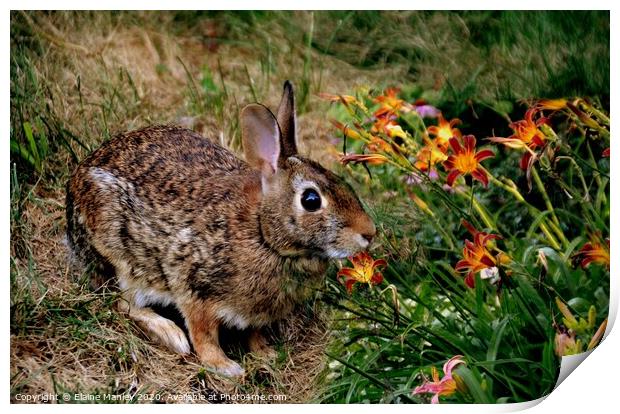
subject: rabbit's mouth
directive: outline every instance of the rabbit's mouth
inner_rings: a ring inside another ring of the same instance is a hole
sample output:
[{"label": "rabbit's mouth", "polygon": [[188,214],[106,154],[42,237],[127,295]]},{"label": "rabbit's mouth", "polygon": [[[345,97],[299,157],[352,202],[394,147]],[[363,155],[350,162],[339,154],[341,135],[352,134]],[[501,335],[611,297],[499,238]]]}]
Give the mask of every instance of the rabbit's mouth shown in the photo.
[{"label": "rabbit's mouth", "polygon": [[324,251],[326,257],[332,259],[343,259],[348,257],[356,253],[356,251],[352,251],[348,249],[341,249],[330,247]]},{"label": "rabbit's mouth", "polygon": [[[353,255],[370,247],[374,234],[372,236],[366,237],[361,234],[349,230],[345,233],[341,234],[341,236],[325,248],[323,252],[328,259],[343,259]],[[373,224],[373,233],[375,232]]]}]

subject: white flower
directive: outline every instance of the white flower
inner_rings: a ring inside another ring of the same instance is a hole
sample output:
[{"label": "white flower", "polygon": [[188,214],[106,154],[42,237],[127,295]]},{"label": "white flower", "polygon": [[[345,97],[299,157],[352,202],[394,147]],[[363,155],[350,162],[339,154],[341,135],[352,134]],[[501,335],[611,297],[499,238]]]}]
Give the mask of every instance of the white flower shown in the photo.
[{"label": "white flower", "polygon": [[482,279],[489,279],[490,284],[496,284],[499,280],[499,269],[496,267],[489,267],[491,268],[486,268],[482,270],[479,272],[481,280]]}]

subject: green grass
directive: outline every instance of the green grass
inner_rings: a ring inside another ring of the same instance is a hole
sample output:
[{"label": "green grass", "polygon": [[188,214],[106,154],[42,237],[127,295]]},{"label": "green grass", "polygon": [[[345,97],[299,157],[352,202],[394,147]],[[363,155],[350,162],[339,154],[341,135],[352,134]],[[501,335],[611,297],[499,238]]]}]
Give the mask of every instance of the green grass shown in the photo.
[{"label": "green grass", "polygon": [[[511,134],[507,119],[520,119],[524,109],[519,100],[536,97],[589,96],[599,109],[609,107],[609,12],[362,12],[340,11],[290,12],[20,12],[11,12],[10,104],[11,192],[11,395],[20,392],[132,392],[137,389],[165,393],[180,389],[208,394],[225,387],[192,362],[179,360],[144,339],[134,325],[116,313],[114,288],[93,292],[88,286],[89,275],[68,267],[64,254],[64,185],[77,163],[114,134],[154,123],[182,123],[235,149],[240,150],[239,111],[247,103],[257,101],[275,105],[285,78],[296,83],[301,135],[306,152],[329,163],[335,161],[326,153],[335,134],[327,118],[345,119],[347,113],[316,98],[317,92],[348,93],[363,85],[375,95],[388,86],[398,86],[407,102],[423,99],[462,121],[461,128],[480,137]],[[410,391],[454,353],[464,354],[468,365],[457,370],[469,391],[455,395],[453,402],[509,402],[530,399],[552,389],[558,366],[553,351],[553,320],[560,317],[554,303],[555,295],[564,299],[575,313],[586,318],[591,305],[596,306],[598,324],[607,312],[608,272],[592,266],[586,274],[565,261],[588,237],[582,226],[563,225],[569,245],[548,253],[549,270],[543,276],[536,261],[537,249],[547,247],[539,228],[542,221],[550,219],[545,202],[539,191],[526,192],[527,180],[514,171],[520,154],[497,148],[498,157],[488,163],[490,169],[515,181],[534,211],[510,199],[502,189],[492,185],[482,198],[497,231],[506,237],[499,245],[516,254],[512,282],[503,289],[498,305],[492,288],[482,284],[468,291],[452,271],[467,234],[455,217],[468,219],[479,228],[485,227],[466,200],[455,200],[436,187],[420,194],[438,214],[430,218],[411,201],[399,171],[383,166],[372,168],[372,181],[364,168],[340,170],[354,183],[380,228],[376,251],[390,262],[384,277],[398,292],[358,289],[350,299],[332,275],[320,299],[335,311],[327,353],[332,368],[322,369],[324,339],[319,323],[307,338],[291,327],[287,332],[297,338],[285,347],[290,358],[272,372],[257,361],[249,361],[257,375],[237,390],[291,393],[293,399],[332,402],[422,402]],[[559,151],[556,163],[538,171],[561,223],[585,221],[594,229],[609,232],[609,162],[597,160],[604,144],[576,135],[569,152]],[[591,203],[579,203],[587,193]],[[537,383],[527,380],[535,372]]]}]

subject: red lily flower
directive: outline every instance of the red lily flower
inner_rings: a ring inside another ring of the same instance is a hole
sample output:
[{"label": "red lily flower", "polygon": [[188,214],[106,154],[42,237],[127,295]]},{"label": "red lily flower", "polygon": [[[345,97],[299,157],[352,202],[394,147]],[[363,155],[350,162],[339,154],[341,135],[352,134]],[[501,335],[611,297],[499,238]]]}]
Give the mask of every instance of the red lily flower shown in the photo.
[{"label": "red lily flower", "polygon": [[600,240],[599,235],[592,235],[589,242],[585,243],[581,249],[574,255],[580,259],[580,266],[585,269],[587,267],[593,262],[606,266],[609,270],[610,264],[610,243],[609,239],[605,239],[606,243]]},{"label": "red lily flower", "polygon": [[538,128],[543,124],[547,122],[547,118],[542,117],[534,121],[533,118],[538,108],[530,108],[525,114],[524,119],[509,124],[509,127],[514,130],[514,134],[507,138],[497,137],[492,137],[488,138],[489,141],[496,142],[515,149],[526,149],[527,151],[521,159],[520,166],[522,170],[527,170],[531,158],[535,149],[543,146],[546,139],[545,134]]},{"label": "red lily flower", "polygon": [[376,269],[387,266],[387,262],[385,260],[381,259],[376,260],[371,257],[370,254],[364,251],[353,256],[349,257],[349,261],[353,264],[353,268],[342,268],[337,274],[337,278],[342,278],[348,293],[352,292],[353,285],[357,283],[364,283],[377,285],[383,281],[383,275]]},{"label": "red lily flower", "polygon": [[463,220],[462,223],[473,236],[473,242],[469,240],[465,240],[465,246],[463,249],[463,259],[458,262],[455,266],[455,270],[459,272],[467,272],[465,282],[468,287],[473,288],[475,280],[475,274],[486,269],[491,269],[496,267],[502,263],[510,260],[503,252],[498,255],[499,259],[494,256],[489,249],[492,247],[490,241],[496,239],[503,239],[499,235],[478,231],[467,221]]},{"label": "red lily flower", "polygon": [[457,138],[450,138],[449,142],[453,152],[443,164],[444,168],[449,172],[446,181],[450,187],[458,176],[470,174],[475,179],[488,186],[488,177],[486,172],[479,163],[483,160],[494,156],[494,152],[488,149],[477,152],[475,151],[476,141],[474,135],[468,135],[463,137],[464,147],[462,147]]}]

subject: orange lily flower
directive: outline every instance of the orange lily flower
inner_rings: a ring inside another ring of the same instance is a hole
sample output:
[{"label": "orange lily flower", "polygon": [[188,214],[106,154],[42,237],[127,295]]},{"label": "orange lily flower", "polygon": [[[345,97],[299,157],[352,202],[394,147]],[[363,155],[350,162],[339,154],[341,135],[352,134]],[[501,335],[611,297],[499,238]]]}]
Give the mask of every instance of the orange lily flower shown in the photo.
[{"label": "orange lily flower", "polygon": [[333,126],[342,131],[344,135],[350,138],[355,139],[359,139],[361,138],[360,134],[356,130],[345,125],[336,120],[332,120],[331,122]]},{"label": "orange lily flower", "polygon": [[547,122],[547,118],[542,117],[536,120],[532,119],[538,109],[534,108],[530,108],[525,114],[524,119],[509,124],[509,126],[514,132],[509,138],[493,137],[488,138],[489,141],[499,143],[514,149],[526,149],[527,151],[521,159],[520,166],[522,170],[527,170],[529,162],[533,154],[533,150],[544,145],[546,138],[545,134],[538,128],[543,124]]},{"label": "orange lily flower", "polygon": [[449,140],[453,137],[460,138],[462,137],[461,131],[453,126],[460,124],[461,122],[457,117],[449,121],[445,120],[441,112],[438,117],[438,126],[431,126],[426,129],[428,133],[435,136],[435,141],[437,146],[443,150],[446,151],[448,147]]},{"label": "orange lily flower", "polygon": [[384,95],[381,95],[375,98],[375,102],[380,103],[380,107],[374,114],[375,117],[380,118],[385,116],[394,115],[398,114],[399,111],[406,108],[408,109],[405,101],[401,99],[397,98],[397,94],[401,91],[397,88],[388,88],[384,91]]},{"label": "orange lily flower", "polygon": [[391,113],[386,114],[377,118],[372,127],[370,132],[377,133],[383,133],[389,136],[390,129],[398,126],[397,122],[395,121],[396,117]]},{"label": "orange lily flower", "polygon": [[421,148],[416,155],[416,160],[414,166],[421,171],[428,171],[434,168],[435,164],[440,163],[445,161],[448,157],[434,142],[426,139],[426,145]]},{"label": "orange lily flower", "polygon": [[457,384],[453,376],[452,372],[457,365],[465,363],[462,355],[456,355],[448,360],[443,367],[444,377],[439,380],[439,374],[436,368],[432,366],[432,382],[426,381],[421,385],[415,388],[413,392],[414,395],[424,393],[434,394],[431,400],[431,403],[435,404],[439,403],[439,396],[451,396],[457,391]]},{"label": "orange lily flower", "polygon": [[343,165],[347,165],[349,163],[367,163],[373,165],[377,165],[382,164],[388,161],[386,157],[380,154],[349,154],[345,155],[343,154],[339,160]]},{"label": "orange lily flower", "polygon": [[587,267],[593,262],[606,266],[609,270],[610,264],[610,243],[609,239],[606,239],[606,245],[601,241],[599,236],[593,235],[590,239],[575,255],[577,257],[581,259],[580,262],[581,267],[585,269]]},{"label": "orange lily flower", "polygon": [[487,233],[476,230],[471,224],[463,219],[462,224],[472,233],[474,242],[465,239],[465,245],[463,249],[463,259],[458,262],[455,266],[455,270],[459,272],[467,272],[465,282],[468,287],[473,288],[475,280],[475,274],[483,270],[496,267],[501,262],[506,260],[499,260],[488,250],[491,246],[490,241],[496,239],[501,239],[501,236]]},{"label": "orange lily flower", "polygon": [[368,149],[373,152],[392,152],[392,148],[390,144],[380,137],[372,136],[370,141],[367,145]]},{"label": "orange lily flower", "polygon": [[337,277],[343,279],[347,292],[350,294],[355,283],[380,284],[383,280],[383,276],[379,271],[375,271],[379,268],[387,266],[387,262],[382,259],[374,260],[368,252],[363,251],[358,253],[355,255],[348,258],[353,265],[353,268],[343,268],[337,273]]},{"label": "orange lily flower", "polygon": [[494,152],[488,149],[475,152],[476,140],[473,135],[468,135],[463,137],[464,147],[462,147],[457,138],[450,138],[449,142],[454,153],[449,156],[447,160],[442,163],[448,174],[446,181],[449,186],[452,186],[457,176],[470,174],[475,179],[488,186],[488,177],[486,172],[479,163],[483,160],[494,156]]}]

